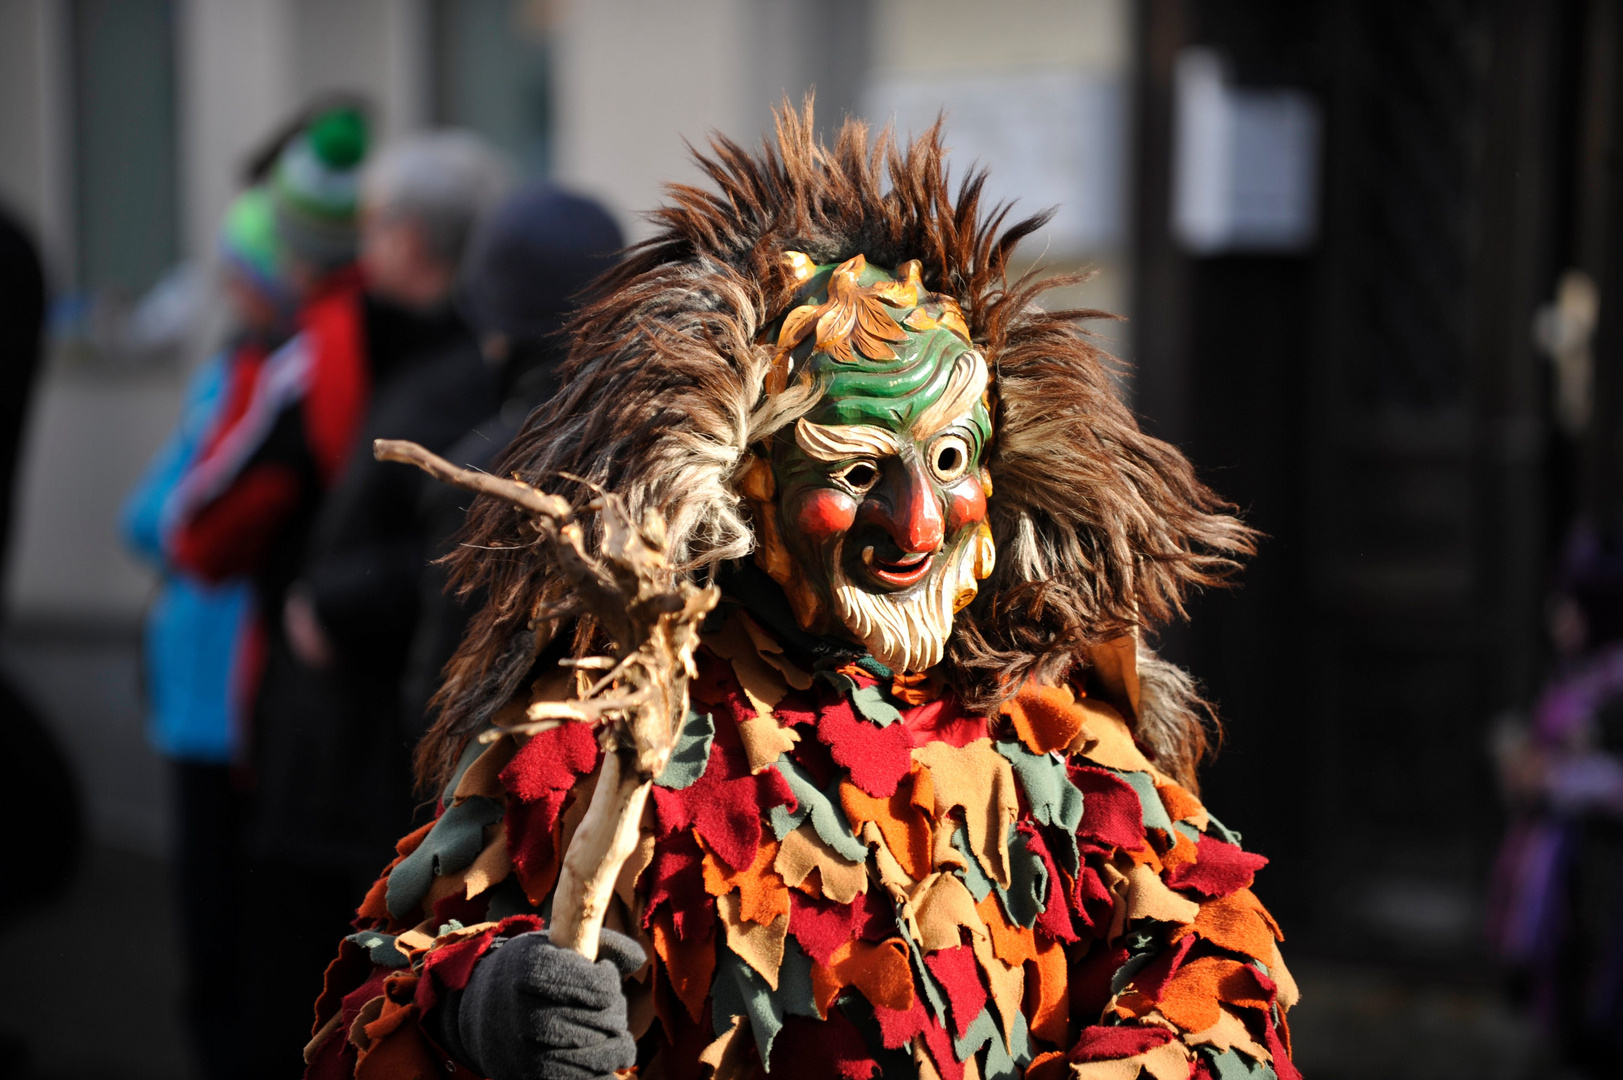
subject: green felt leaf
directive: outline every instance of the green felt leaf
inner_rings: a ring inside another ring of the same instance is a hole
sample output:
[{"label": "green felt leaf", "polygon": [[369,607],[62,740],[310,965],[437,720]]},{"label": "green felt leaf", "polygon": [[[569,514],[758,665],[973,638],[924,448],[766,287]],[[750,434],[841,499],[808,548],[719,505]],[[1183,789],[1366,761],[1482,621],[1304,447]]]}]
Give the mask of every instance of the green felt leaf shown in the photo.
[{"label": "green felt leaf", "polygon": [[1206,1056],[1215,1080],[1276,1080],[1276,1074],[1267,1064],[1257,1061],[1240,1051],[1232,1048],[1217,1054],[1211,1047],[1201,1047],[1199,1052]]},{"label": "green felt leaf", "polygon": [[1197,843],[1201,835],[1200,831],[1187,821],[1179,821],[1174,823],[1174,828],[1181,834],[1192,842]]},{"label": "green felt leaf", "polygon": [[769,1068],[772,1044],[783,1026],[785,1013],[783,1003],[773,992],[762,976],[723,944],[718,942],[717,970],[712,985],[712,1017],[714,1034],[718,1037],[731,1028],[733,1016],[745,1016],[755,1040],[761,1062]]},{"label": "green felt leaf", "polygon": [[905,928],[898,928],[903,931],[898,935],[909,947],[912,967],[916,985],[922,988],[927,1005],[932,1016],[944,1026],[948,1020],[948,1010],[947,1001],[934,976],[925,965],[921,946],[915,937],[910,933],[905,932]]},{"label": "green felt leaf", "polygon": [[1069,842],[1054,853],[1065,869],[1073,875],[1078,871],[1080,857],[1075,833],[1083,817],[1083,793],[1069,778],[1065,762],[1056,754],[1037,754],[1017,740],[1005,739],[996,742],[996,749],[1011,765],[1037,821],[1061,829]]},{"label": "green felt leaf", "polygon": [[777,996],[786,1015],[799,1016],[820,1020],[824,1018],[817,1005],[811,979],[812,961],[792,935],[786,938],[783,959],[778,973],[779,985]]},{"label": "green felt leaf", "polygon": [[483,829],[503,819],[503,809],[494,800],[481,796],[472,796],[446,810],[441,816],[416,850],[400,862],[389,875],[386,894],[386,906],[394,918],[404,918],[420,904],[435,877],[456,873],[472,864],[484,845]]},{"label": "green felt leaf", "polygon": [[950,841],[965,861],[967,866],[958,872],[977,904],[993,891],[994,885],[969,847],[965,826],[958,823]]},{"label": "green felt leaf", "polygon": [[708,762],[715,731],[713,715],[690,709],[677,738],[676,744],[664,769],[654,781],[656,785],[670,789],[684,789],[702,777]]},{"label": "green felt leaf", "polygon": [[[804,769],[788,755],[784,753],[775,764],[802,808],[809,807],[809,815],[814,828],[822,839],[839,854],[852,861],[864,862],[868,854],[867,845],[852,834],[849,823],[837,799],[819,790]],[[837,794],[839,777],[831,780],[831,789]],[[774,832],[778,826],[777,816],[774,811]]]},{"label": "green felt leaf", "polygon": [[1207,833],[1214,834],[1217,838],[1237,846],[1243,846],[1241,835],[1238,831],[1232,830],[1227,827],[1208,811],[1208,820]]},{"label": "green felt leaf", "polygon": [[355,943],[367,951],[370,961],[377,966],[393,969],[402,969],[408,966],[409,961],[406,955],[397,947],[396,936],[372,931],[364,931],[348,936],[345,940]]},{"label": "green felt leaf", "polygon": [[443,789],[440,800],[442,805],[449,806],[453,803],[454,794],[468,768],[489,748],[488,744],[480,743],[479,736],[485,730],[489,730],[494,725],[489,725],[474,735],[465,747],[449,780]]},{"label": "green felt leaf", "polygon": [[1048,870],[1042,859],[1028,849],[1026,836],[1010,825],[1008,845],[1011,884],[1007,890],[993,883],[1003,909],[1014,924],[1028,928],[1034,925],[1036,917],[1045,909],[1049,886]]},{"label": "green felt leaf", "polygon": [[882,728],[901,719],[901,713],[886,700],[883,693],[878,685],[853,689],[849,696],[854,708],[863,716]]},{"label": "green felt leaf", "polygon": [[1172,821],[1155,789],[1153,778],[1147,772],[1110,770],[1133,787],[1139,798],[1144,826],[1148,828],[1159,828],[1170,838],[1173,831]]},{"label": "green felt leaf", "polygon": [[1029,1035],[1024,1016],[1017,1013],[1013,1034],[1013,1055],[1005,1044],[1002,1032],[992,1014],[990,1003],[969,1027],[962,1038],[954,1040],[954,1054],[961,1062],[984,1047],[986,1052],[981,1071],[986,1080],[1017,1080],[1032,1057]]}]

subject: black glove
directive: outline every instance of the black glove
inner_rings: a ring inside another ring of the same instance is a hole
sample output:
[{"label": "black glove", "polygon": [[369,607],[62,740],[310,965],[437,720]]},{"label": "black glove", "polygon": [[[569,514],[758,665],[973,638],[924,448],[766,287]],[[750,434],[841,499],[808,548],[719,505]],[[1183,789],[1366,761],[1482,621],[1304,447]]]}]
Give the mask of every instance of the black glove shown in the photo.
[{"label": "black glove", "polygon": [[636,1046],[629,1032],[622,978],[644,965],[645,952],[633,939],[606,929],[601,933],[598,962],[593,963],[574,951],[554,946],[543,932],[528,932],[506,940],[479,959],[464,990],[450,994],[437,1011],[440,1041],[459,1061],[490,1080],[596,1080],[635,1064]]}]

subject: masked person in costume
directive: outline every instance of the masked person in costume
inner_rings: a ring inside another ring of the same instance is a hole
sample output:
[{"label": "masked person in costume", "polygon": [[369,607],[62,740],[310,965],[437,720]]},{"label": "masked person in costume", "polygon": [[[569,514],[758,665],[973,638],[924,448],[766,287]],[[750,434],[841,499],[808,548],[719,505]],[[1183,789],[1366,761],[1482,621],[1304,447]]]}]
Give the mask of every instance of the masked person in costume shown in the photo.
[{"label": "masked person in costume", "polygon": [[1206,745],[1190,680],[1144,648],[1144,633],[1179,614],[1187,590],[1219,582],[1251,548],[1251,536],[1173,448],[1140,432],[1079,320],[1099,313],[1043,311],[1044,281],[1005,278],[1016,243],[1043,223],[984,210],[979,175],[949,190],[938,132],[899,148],[849,121],[831,149],[814,139],[810,114],[781,117],[777,146],[754,156],[725,141],[702,163],[715,189],[674,188],[657,234],[606,275],[577,320],[560,392],[527,423],[497,469],[586,505],[601,490],[664,518],[671,562],[722,593],[704,627],[680,738],[649,799],[636,849],[619,874],[595,963],[547,939],[561,858],[579,827],[604,759],[592,725],[567,722],[527,737],[514,733],[529,704],[563,698],[581,675],[558,663],[598,648],[590,620],[570,619],[564,578],[524,517],[493,499],[476,500],[456,566],[464,586],[489,596],[452,664],[418,765],[440,800],[439,819],[403,840],[329,969],[306,1056],[311,1077],[599,1077],[635,1066],[642,1077],[1234,1077],[1293,1076],[1285,1015],[1297,994],[1278,951],[1279,930],[1248,887],[1260,865],[1197,799],[1194,769]]}]

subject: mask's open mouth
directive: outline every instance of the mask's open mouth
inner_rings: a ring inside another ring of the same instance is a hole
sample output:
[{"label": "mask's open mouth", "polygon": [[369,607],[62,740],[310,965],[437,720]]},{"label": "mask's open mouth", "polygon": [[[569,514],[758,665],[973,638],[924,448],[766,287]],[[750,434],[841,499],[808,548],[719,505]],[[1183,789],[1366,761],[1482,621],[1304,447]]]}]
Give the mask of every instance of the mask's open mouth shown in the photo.
[{"label": "mask's open mouth", "polygon": [[894,560],[885,560],[876,556],[873,545],[863,547],[861,554],[864,566],[870,576],[879,584],[890,589],[902,589],[915,584],[927,576],[933,563],[934,553],[911,553]]}]

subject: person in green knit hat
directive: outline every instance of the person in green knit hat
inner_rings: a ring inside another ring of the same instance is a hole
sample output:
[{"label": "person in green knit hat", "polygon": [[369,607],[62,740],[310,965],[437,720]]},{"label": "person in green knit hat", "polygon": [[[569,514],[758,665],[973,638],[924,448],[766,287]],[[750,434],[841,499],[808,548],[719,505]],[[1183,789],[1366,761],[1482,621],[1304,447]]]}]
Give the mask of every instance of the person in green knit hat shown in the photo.
[{"label": "person in green knit hat", "polygon": [[187,1027],[203,1078],[237,1077],[237,1054],[244,1023],[236,987],[243,974],[229,936],[244,904],[243,826],[249,802],[236,767],[241,762],[242,706],[254,689],[252,584],[243,576],[207,583],[178,567],[165,555],[171,497],[194,462],[210,448],[217,433],[229,427],[267,357],[293,333],[296,304],[277,239],[271,196],[262,186],[239,193],[224,215],[217,243],[221,281],[233,325],[221,347],[199,367],[188,385],[178,424],[125,501],[120,523],[127,548],[160,573],[160,585],[147,611],[143,631],[143,681],[148,740],[168,765],[175,879],[181,914]]},{"label": "person in green knit hat", "polygon": [[357,250],[360,173],[369,149],[368,121],[358,108],[342,105],[317,116],[305,131],[291,139],[279,157],[270,178],[277,233],[287,253],[291,273],[301,288],[310,288],[326,276],[353,263]]}]

